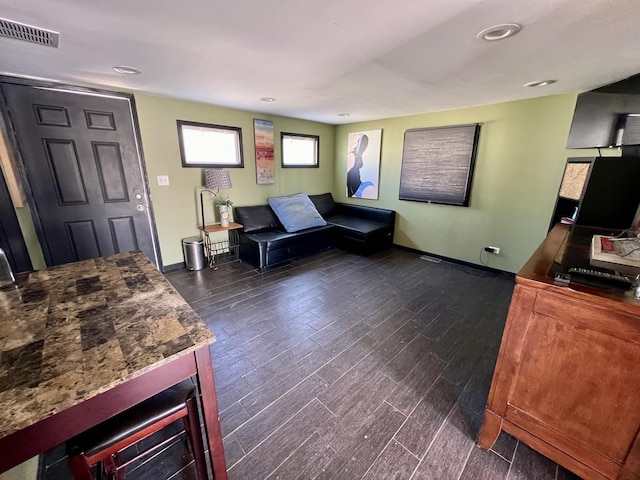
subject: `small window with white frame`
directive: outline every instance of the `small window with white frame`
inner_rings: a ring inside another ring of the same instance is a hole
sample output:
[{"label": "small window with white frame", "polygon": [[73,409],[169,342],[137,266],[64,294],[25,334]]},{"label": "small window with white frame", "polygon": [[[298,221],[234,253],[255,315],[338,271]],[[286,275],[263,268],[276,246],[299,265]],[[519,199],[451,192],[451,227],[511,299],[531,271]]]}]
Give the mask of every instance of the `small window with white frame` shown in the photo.
[{"label": "small window with white frame", "polygon": [[281,132],[282,161],[282,168],[319,168],[319,136],[311,135]]}]

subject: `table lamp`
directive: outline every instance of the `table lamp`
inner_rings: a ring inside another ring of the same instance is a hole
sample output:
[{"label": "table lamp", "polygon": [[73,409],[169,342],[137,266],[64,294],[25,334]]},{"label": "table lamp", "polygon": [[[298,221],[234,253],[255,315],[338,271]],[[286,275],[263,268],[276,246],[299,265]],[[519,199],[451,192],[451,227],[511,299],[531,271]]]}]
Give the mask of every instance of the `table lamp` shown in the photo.
[{"label": "table lamp", "polygon": [[[201,213],[202,227],[205,227],[204,205],[203,194],[206,192],[212,193],[216,197],[221,189],[228,189],[232,188],[232,184],[229,172],[223,169],[209,169],[205,171],[205,189],[201,190],[200,195]],[[228,217],[223,219],[222,226],[228,226],[229,221]],[[224,220],[226,220],[226,225],[224,224]]]}]

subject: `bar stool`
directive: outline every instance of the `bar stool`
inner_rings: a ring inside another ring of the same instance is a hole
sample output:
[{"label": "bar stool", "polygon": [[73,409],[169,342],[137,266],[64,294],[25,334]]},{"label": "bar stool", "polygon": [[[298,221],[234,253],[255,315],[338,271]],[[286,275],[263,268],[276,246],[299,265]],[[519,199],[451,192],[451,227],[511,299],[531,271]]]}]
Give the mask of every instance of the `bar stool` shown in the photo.
[{"label": "bar stool", "polygon": [[[86,431],[70,439],[65,445],[71,470],[75,480],[95,480],[90,468],[97,464],[99,475],[101,464],[109,479],[124,480],[124,468],[132,462],[160,448],[185,433],[188,439],[188,445],[193,453],[199,480],[207,480],[207,474],[203,444],[200,432],[200,424],[194,385],[189,379],[162,392]],[[157,432],[179,419],[183,420],[183,430],[125,462],[121,462],[118,453]]]}]

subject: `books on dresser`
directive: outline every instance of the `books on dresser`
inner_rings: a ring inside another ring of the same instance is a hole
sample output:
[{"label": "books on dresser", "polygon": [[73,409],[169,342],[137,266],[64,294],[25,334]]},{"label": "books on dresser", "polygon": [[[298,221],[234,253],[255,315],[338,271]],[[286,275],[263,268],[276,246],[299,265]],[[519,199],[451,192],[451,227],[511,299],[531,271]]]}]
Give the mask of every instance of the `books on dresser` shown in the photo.
[{"label": "books on dresser", "polygon": [[630,275],[636,275],[640,274],[640,238],[621,238],[598,235],[594,235],[591,242],[590,265],[596,267],[619,271],[619,272]]}]

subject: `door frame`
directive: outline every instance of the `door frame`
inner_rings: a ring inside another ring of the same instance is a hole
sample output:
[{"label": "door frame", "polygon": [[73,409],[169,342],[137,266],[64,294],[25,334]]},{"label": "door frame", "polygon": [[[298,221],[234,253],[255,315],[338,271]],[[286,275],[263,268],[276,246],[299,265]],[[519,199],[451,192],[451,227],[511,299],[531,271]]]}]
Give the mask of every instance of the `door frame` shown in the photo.
[{"label": "door frame", "polygon": [[0,247],[6,252],[11,268],[17,273],[31,271],[33,267],[16,213],[3,172],[0,170]]},{"label": "door frame", "polygon": [[[152,261],[161,272],[164,268],[160,250],[155,217],[142,144],[135,99],[133,94],[88,87],[83,87],[51,81],[43,81],[26,78],[0,75],[0,84],[10,84],[56,90],[69,93],[122,98],[128,100],[129,103],[135,143],[138,155],[138,164],[142,177],[142,182],[148,205],[147,212],[155,257]],[[8,145],[14,156],[27,201],[31,211],[31,216],[47,267],[53,264],[52,257],[45,239],[44,231],[24,163],[18,145],[16,133],[8,113],[7,104],[4,95],[0,95],[0,114],[4,117],[7,131]]]}]

